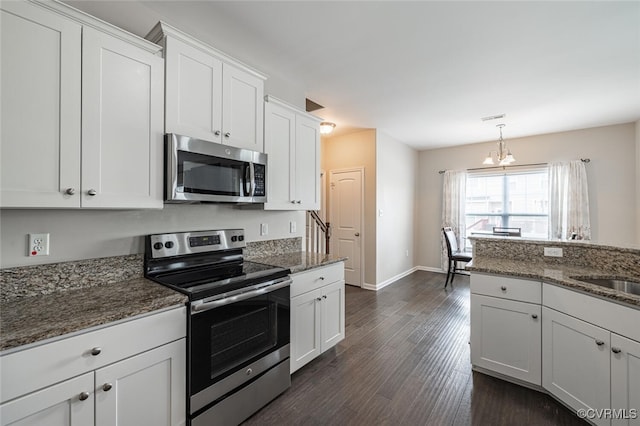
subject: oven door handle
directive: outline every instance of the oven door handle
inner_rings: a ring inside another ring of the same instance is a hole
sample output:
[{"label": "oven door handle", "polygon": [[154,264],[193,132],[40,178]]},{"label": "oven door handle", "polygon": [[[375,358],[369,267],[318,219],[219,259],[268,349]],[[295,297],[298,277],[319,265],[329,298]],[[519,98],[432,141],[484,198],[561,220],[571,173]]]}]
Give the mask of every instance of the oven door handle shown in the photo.
[{"label": "oven door handle", "polygon": [[265,286],[260,288],[236,295],[208,302],[196,301],[191,304],[191,313],[194,314],[202,312],[222,306],[244,300],[260,295],[269,293],[288,286],[292,283],[292,279],[287,279],[287,280],[276,283],[272,285]]}]

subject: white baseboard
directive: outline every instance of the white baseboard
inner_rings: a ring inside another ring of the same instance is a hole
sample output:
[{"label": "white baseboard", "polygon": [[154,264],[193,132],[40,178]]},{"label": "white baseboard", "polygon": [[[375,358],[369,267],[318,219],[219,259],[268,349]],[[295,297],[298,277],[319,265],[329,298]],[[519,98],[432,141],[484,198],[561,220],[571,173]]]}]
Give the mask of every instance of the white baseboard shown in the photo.
[{"label": "white baseboard", "polygon": [[441,273],[445,274],[446,272],[446,271],[440,268],[423,266],[419,266],[415,267],[416,270],[432,272]]},{"label": "white baseboard", "polygon": [[[377,284],[364,283],[362,288],[368,290],[377,291],[387,286],[392,284],[402,278],[414,272],[419,271],[435,272],[436,273],[446,274],[446,271],[440,268],[423,266],[416,266],[406,271]],[[457,274],[469,275],[469,273],[462,271],[463,272],[458,271]]]}]

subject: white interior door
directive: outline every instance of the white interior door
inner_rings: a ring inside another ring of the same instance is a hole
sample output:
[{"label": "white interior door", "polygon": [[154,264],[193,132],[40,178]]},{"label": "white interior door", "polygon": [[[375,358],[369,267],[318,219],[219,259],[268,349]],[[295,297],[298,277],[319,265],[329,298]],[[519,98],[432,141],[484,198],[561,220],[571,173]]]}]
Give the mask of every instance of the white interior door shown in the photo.
[{"label": "white interior door", "polygon": [[331,242],[331,253],[336,256],[348,258],[345,262],[345,280],[346,284],[362,287],[363,281],[362,272],[363,228],[363,212],[364,196],[363,179],[364,169],[350,169],[348,170],[338,170],[330,172],[330,221],[332,229]]}]

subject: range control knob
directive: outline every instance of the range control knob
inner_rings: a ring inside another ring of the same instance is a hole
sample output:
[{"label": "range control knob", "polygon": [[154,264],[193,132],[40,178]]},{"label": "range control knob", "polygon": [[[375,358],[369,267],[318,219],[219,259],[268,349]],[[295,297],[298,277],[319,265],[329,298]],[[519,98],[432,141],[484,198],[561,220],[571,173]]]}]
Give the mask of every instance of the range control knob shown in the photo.
[{"label": "range control knob", "polygon": [[232,242],[236,242],[238,241],[238,237],[234,235],[235,236],[231,236],[231,240]]},{"label": "range control knob", "polygon": [[163,244],[160,242],[156,242],[153,246],[154,249],[159,250],[163,248]]},{"label": "range control knob", "polygon": [[170,241],[168,241],[164,244],[165,248],[169,249],[173,248],[174,244],[174,242]]},{"label": "range control knob", "polygon": [[238,238],[239,241],[244,241],[244,235],[239,235]]}]

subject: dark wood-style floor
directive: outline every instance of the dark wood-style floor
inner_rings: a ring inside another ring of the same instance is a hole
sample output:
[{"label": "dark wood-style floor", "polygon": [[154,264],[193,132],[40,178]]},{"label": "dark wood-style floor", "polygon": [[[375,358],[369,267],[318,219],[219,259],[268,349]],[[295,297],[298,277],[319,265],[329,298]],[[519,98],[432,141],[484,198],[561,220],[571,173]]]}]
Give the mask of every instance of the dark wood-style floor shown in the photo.
[{"label": "dark wood-style floor", "polygon": [[456,276],[453,289],[443,290],[444,274],[418,271],[377,292],[346,286],[346,339],[292,375],[291,388],[246,421],[246,425],[557,425],[586,425],[584,421],[547,395],[472,371],[469,356],[469,277]]}]

